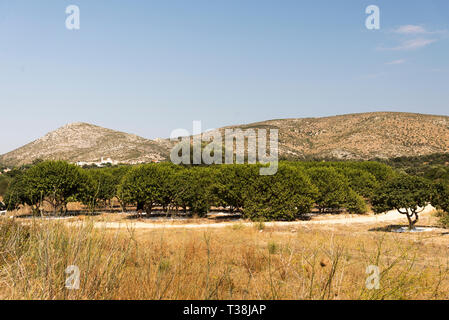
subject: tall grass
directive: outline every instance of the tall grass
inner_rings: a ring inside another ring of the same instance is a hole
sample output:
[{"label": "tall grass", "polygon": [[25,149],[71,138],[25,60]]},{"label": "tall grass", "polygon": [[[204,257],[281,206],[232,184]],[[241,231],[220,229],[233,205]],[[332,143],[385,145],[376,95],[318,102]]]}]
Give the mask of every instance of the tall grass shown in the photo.
[{"label": "tall grass", "polygon": [[[448,297],[447,263],[432,257],[430,253],[424,257],[420,257],[420,249],[409,242],[378,236],[357,241],[352,238],[323,231],[275,232],[265,229],[263,233],[252,227],[232,228],[210,231],[165,230],[138,232],[134,230],[108,231],[94,228],[92,223],[88,221],[76,227],[68,227],[61,223],[35,220],[26,225],[4,219],[0,223],[0,298],[5,299],[412,299],[427,299]],[[379,290],[368,290],[365,286],[367,265],[377,265],[381,271],[381,285]],[[65,269],[72,264],[80,269],[80,290],[70,290],[65,287],[67,276]]]}]

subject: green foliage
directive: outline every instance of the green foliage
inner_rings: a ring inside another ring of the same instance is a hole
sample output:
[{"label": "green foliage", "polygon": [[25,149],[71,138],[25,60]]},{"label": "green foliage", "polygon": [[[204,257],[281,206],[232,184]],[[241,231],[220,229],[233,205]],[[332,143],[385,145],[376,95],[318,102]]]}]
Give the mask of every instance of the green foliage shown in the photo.
[{"label": "green foliage", "polygon": [[116,192],[116,182],[113,175],[111,170],[107,169],[93,169],[89,170],[83,170],[83,180],[82,187],[79,193],[78,198],[82,203],[89,206],[92,211],[96,208],[98,204],[102,204],[104,206],[115,196]]},{"label": "green foliage", "polygon": [[315,200],[317,193],[317,189],[311,182],[308,176],[300,169],[286,165],[280,164],[278,171],[274,176],[259,176],[257,166],[251,167],[253,179],[247,186],[246,191],[244,209],[244,216],[254,221],[279,220],[290,221],[296,219],[299,214],[309,212]]},{"label": "green foliage", "polygon": [[215,183],[213,187],[213,191],[221,201],[219,204],[230,208],[231,213],[235,210],[240,210],[244,207],[245,195],[247,191],[247,187],[258,174],[252,169],[250,165],[222,165],[216,169]]},{"label": "green foliage", "polygon": [[53,211],[66,212],[66,206],[69,201],[74,199],[81,189],[83,180],[81,170],[77,167],[62,161],[42,161],[33,166],[19,175],[13,180],[5,197],[5,202],[9,208],[16,208],[23,203],[32,206],[36,213],[41,207],[44,200],[53,206]]},{"label": "green foliage", "polygon": [[406,208],[412,208],[425,207],[430,201],[431,203],[433,193],[431,184],[425,179],[404,174],[400,174],[398,177],[386,182],[377,189],[373,198],[373,210],[377,213],[382,213],[391,210]]},{"label": "green foliage", "polygon": [[324,167],[320,168],[313,168],[308,170],[307,173],[310,177],[312,182],[318,189],[318,195],[316,201],[317,205],[321,212],[328,211],[333,211],[344,207],[346,203],[346,200],[350,191],[349,183],[346,177],[330,167]]},{"label": "green foliage", "polygon": [[434,192],[432,202],[433,206],[447,213],[449,213],[449,184],[444,182],[439,182],[434,185]]},{"label": "green foliage", "polygon": [[358,194],[363,196],[367,198],[371,198],[374,192],[379,186],[378,182],[374,175],[368,172],[361,169],[346,168],[339,171],[348,179],[351,189],[358,193]]},{"label": "green foliage", "polygon": [[362,214],[367,213],[368,209],[367,205],[365,201],[362,196],[361,196],[351,189],[348,194],[347,196],[346,203],[346,209],[347,209],[349,213],[356,214]]},{"label": "green foliage", "polygon": [[36,203],[39,203],[40,198],[34,193],[29,191],[25,176],[22,172],[21,174],[16,175],[14,179],[10,183],[9,187],[4,196],[4,202],[8,210],[13,210],[17,209],[21,205],[29,205],[31,206]]},{"label": "green foliage", "polygon": [[0,196],[4,196],[6,193],[11,182],[12,178],[4,174],[0,175]]},{"label": "green foliage", "polygon": [[137,205],[137,211],[143,210],[150,214],[160,195],[159,190],[160,181],[159,179],[157,165],[155,164],[148,164],[146,165],[140,165],[133,168],[125,175],[119,189],[119,193],[122,199],[128,203],[132,203]]},{"label": "green foliage", "polygon": [[391,210],[396,210],[400,213],[406,215],[409,222],[410,229],[413,229],[418,219],[419,210],[434,200],[434,190],[429,182],[425,179],[420,177],[412,176],[406,174],[402,174],[382,184],[376,191],[372,201],[374,213],[382,213]]},{"label": "green foliage", "polygon": [[347,209],[351,213],[363,213],[367,211],[367,206],[363,197],[370,199],[379,185],[394,178],[396,174],[385,164],[374,162],[280,162],[278,173],[272,176],[262,176],[258,173],[261,165],[177,166],[170,163],[151,164],[105,168],[82,169],[64,162],[54,161],[40,161],[33,165],[14,170],[0,179],[0,192],[4,191],[4,201],[10,209],[26,204],[32,206],[35,212],[39,212],[44,201],[51,203],[56,211],[65,211],[68,201],[80,201],[92,210],[109,207],[113,199],[118,199],[124,211],[128,205],[135,205],[139,212],[145,211],[149,213],[157,206],[167,211],[171,208],[187,210],[202,217],[213,207],[228,207],[231,212],[241,211],[245,217],[255,221],[280,220],[294,220],[301,214],[311,211],[314,204],[322,211]]},{"label": "green foliage", "polygon": [[214,174],[213,169],[202,167],[192,167],[190,168],[184,168],[176,172],[173,178],[174,187],[174,197],[173,201],[176,206],[181,206],[186,212],[188,206],[193,213],[203,216],[209,212],[212,201],[211,189]]}]

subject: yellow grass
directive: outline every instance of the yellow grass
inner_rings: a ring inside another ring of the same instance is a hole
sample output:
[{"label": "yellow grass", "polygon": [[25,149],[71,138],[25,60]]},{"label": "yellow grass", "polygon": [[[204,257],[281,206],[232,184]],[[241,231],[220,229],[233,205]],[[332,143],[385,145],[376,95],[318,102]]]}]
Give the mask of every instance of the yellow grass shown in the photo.
[{"label": "yellow grass", "polygon": [[[94,218],[86,218],[82,226],[68,227],[61,222],[49,222],[36,219],[25,222],[14,222],[6,218],[0,221],[0,298],[5,299],[440,299],[449,297],[448,237],[442,231],[425,234],[399,234],[368,230],[384,225],[331,226],[296,226],[292,228],[270,228],[255,224],[251,228],[237,223],[231,227],[214,230],[154,230],[136,229],[106,230],[93,228]],[[365,283],[367,278],[366,269],[368,265],[377,265],[381,273],[380,290],[367,290]],[[69,265],[77,265],[80,271],[80,290],[70,290],[64,287],[68,275],[64,272]],[[422,223],[435,223],[430,217]]]}]

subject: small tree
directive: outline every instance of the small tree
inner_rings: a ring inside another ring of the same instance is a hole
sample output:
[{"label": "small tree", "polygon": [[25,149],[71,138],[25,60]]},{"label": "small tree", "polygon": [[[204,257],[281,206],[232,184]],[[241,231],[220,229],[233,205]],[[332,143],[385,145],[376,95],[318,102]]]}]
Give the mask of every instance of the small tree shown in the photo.
[{"label": "small tree", "polygon": [[257,175],[254,170],[254,166],[241,164],[233,164],[229,165],[221,165],[216,168],[215,182],[212,189],[219,199],[222,205],[228,206],[231,213],[244,207],[245,198],[245,194],[248,186]]},{"label": "small tree", "polygon": [[350,191],[348,179],[343,175],[334,170],[336,169],[323,167],[321,168],[313,168],[308,170],[307,173],[310,177],[312,182],[318,189],[318,194],[316,203],[321,213],[327,210],[335,210],[344,208]]},{"label": "small tree", "polygon": [[317,190],[303,170],[287,165],[281,164],[276,174],[272,176],[260,176],[258,168],[254,166],[252,171],[253,175],[253,181],[247,185],[245,193],[244,215],[252,220],[261,221],[279,220],[290,221],[295,219],[301,214],[310,212],[317,195]]},{"label": "small tree", "polygon": [[83,170],[83,181],[80,193],[79,194],[79,200],[81,200],[83,204],[87,205],[92,212],[101,204],[105,207],[115,195],[115,181],[113,176],[109,169],[90,169],[86,170]]},{"label": "small tree", "polygon": [[82,183],[82,178],[81,169],[75,166],[62,161],[43,161],[33,166],[22,173],[15,176],[11,183],[5,196],[5,202],[9,209],[17,208],[20,205],[30,205],[35,213],[39,213],[44,201],[52,205],[54,213],[56,211],[67,212],[67,203],[78,196]]},{"label": "small tree", "polygon": [[121,196],[122,200],[128,203],[134,203],[137,207],[137,211],[144,211],[149,214],[151,213],[154,206],[159,198],[159,185],[160,183],[156,166],[156,164],[148,164],[146,165],[140,165],[131,169],[124,177],[119,188],[119,193]]},{"label": "small tree", "polygon": [[400,213],[406,215],[409,225],[409,229],[411,230],[415,229],[415,226],[419,219],[419,213],[432,201],[433,189],[431,184],[425,179],[420,177],[402,174],[386,182],[377,189],[372,200],[373,208],[374,212],[377,214],[392,210],[396,210]]},{"label": "small tree", "polygon": [[201,167],[192,167],[190,168],[184,168],[177,170],[173,178],[174,190],[173,188],[174,204],[178,207],[182,207],[185,213],[189,207],[193,214],[194,213],[204,217],[210,209],[212,200],[211,191],[213,173],[213,169]]}]

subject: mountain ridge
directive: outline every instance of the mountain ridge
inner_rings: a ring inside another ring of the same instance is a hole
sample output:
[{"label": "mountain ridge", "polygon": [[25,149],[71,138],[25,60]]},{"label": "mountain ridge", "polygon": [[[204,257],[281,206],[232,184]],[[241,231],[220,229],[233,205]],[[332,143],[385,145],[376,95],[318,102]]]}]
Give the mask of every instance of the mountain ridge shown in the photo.
[{"label": "mountain ridge", "polygon": [[[417,113],[391,112],[370,112],[321,117],[277,119],[224,127],[215,129],[223,133],[225,129],[279,129],[279,156],[298,159],[305,158],[330,158],[360,160],[366,160],[376,158],[392,158],[402,156],[415,156],[449,152],[449,116],[432,115]],[[113,130],[82,122],[75,122],[64,126],[22,147],[0,156],[0,163],[8,165],[28,164],[37,159],[58,159],[73,162],[98,160],[103,157],[126,163],[137,163],[167,160],[173,143],[166,139],[151,140],[135,135]]]}]

